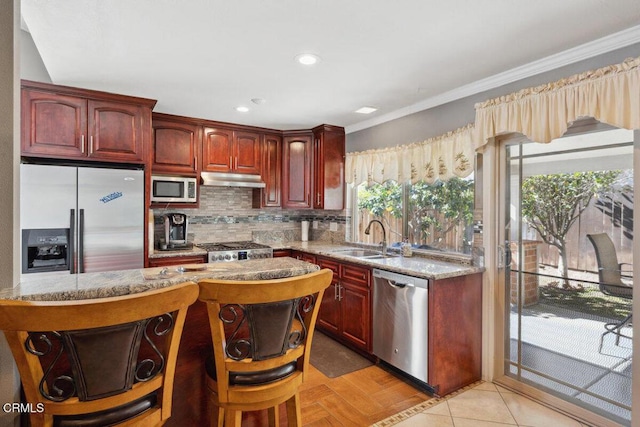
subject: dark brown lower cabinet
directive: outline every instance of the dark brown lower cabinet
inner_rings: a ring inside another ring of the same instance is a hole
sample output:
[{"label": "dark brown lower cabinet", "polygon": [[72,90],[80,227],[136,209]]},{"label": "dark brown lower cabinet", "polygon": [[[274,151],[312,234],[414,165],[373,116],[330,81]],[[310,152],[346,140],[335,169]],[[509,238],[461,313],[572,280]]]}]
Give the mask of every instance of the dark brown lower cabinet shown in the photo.
[{"label": "dark brown lower cabinet", "polygon": [[180,256],[157,258],[149,258],[149,267],[161,267],[177,265],[194,264],[207,262],[206,255],[196,255],[192,256]]},{"label": "dark brown lower cabinet", "polygon": [[371,354],[371,270],[366,267],[340,262],[336,260],[317,256],[316,261],[321,268],[331,269],[334,273],[333,279],[331,284],[324,294],[317,322],[317,328],[325,332],[353,348]]},{"label": "dark brown lower cabinet", "polygon": [[316,264],[317,264],[316,257],[317,256],[308,253],[295,250],[291,250],[291,257],[311,263]]},{"label": "dark brown lower cabinet", "polygon": [[468,275],[431,281],[429,286],[428,343],[429,348],[428,363],[428,372],[429,384],[434,387],[439,395],[443,396],[481,379],[482,347],[482,273]]},{"label": "dark brown lower cabinet", "polygon": [[274,250],[273,251],[273,257],[288,257],[292,256],[292,251],[289,249],[276,249]]}]

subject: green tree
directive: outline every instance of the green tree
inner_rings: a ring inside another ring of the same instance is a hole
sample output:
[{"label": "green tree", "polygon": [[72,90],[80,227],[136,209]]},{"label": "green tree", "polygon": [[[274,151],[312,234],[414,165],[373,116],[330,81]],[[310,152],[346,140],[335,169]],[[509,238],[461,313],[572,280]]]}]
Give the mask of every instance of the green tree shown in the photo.
[{"label": "green tree", "polygon": [[358,188],[358,209],[368,211],[387,226],[384,227],[388,232],[388,238],[391,232],[401,236],[401,233],[397,233],[390,227],[389,216],[396,218],[402,218],[402,186],[398,183],[394,181],[387,181],[381,184],[374,184],[368,187],[362,186]]},{"label": "green tree", "polygon": [[471,224],[473,219],[474,187],[474,181],[454,177],[446,181],[438,181],[432,185],[422,182],[412,185],[409,197],[410,207],[412,214],[409,224],[416,234],[424,240],[428,239],[433,242],[437,242],[458,226]]},{"label": "green tree", "polygon": [[539,235],[544,242],[557,248],[559,252],[558,273],[564,280],[563,286],[569,289],[567,256],[566,237],[571,227],[577,220],[593,198],[604,192],[609,191],[620,172],[616,171],[602,171],[598,172],[582,172],[532,176],[525,179],[522,185],[522,214],[524,219]]},{"label": "green tree", "polygon": [[385,213],[389,212],[394,218],[402,218],[402,186],[398,183],[394,181],[387,181],[381,184],[375,184],[368,187],[360,186],[358,193],[358,209],[366,209],[372,214],[377,217],[383,218]]}]

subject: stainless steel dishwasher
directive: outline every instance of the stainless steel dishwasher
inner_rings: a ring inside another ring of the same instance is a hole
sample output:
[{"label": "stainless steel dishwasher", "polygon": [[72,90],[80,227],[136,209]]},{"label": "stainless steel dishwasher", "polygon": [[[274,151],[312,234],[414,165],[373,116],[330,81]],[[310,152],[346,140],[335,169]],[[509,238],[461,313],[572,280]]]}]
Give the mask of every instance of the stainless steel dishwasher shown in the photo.
[{"label": "stainless steel dishwasher", "polygon": [[374,282],[373,303],[373,353],[382,360],[423,382],[428,384],[428,280],[390,272],[382,270],[373,269]]}]

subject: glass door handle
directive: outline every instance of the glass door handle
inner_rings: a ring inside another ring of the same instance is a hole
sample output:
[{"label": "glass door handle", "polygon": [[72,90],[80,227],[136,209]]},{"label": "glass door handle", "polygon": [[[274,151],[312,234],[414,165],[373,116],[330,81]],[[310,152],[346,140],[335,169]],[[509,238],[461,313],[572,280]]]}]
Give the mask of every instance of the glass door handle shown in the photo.
[{"label": "glass door handle", "polygon": [[512,255],[510,250],[509,242],[505,242],[505,245],[498,245],[498,268],[502,269],[511,264]]}]

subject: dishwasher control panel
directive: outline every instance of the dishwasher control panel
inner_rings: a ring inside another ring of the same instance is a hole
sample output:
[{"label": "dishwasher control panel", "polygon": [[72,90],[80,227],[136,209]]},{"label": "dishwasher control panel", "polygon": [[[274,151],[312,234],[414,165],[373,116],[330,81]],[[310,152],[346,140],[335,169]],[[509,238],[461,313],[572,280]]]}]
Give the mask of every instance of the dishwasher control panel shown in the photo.
[{"label": "dishwasher control panel", "polygon": [[384,270],[374,269],[373,272],[374,279],[377,278],[387,280],[400,286],[402,285],[411,286],[416,286],[427,289],[428,287],[428,279],[420,278],[397,273],[392,272]]}]

